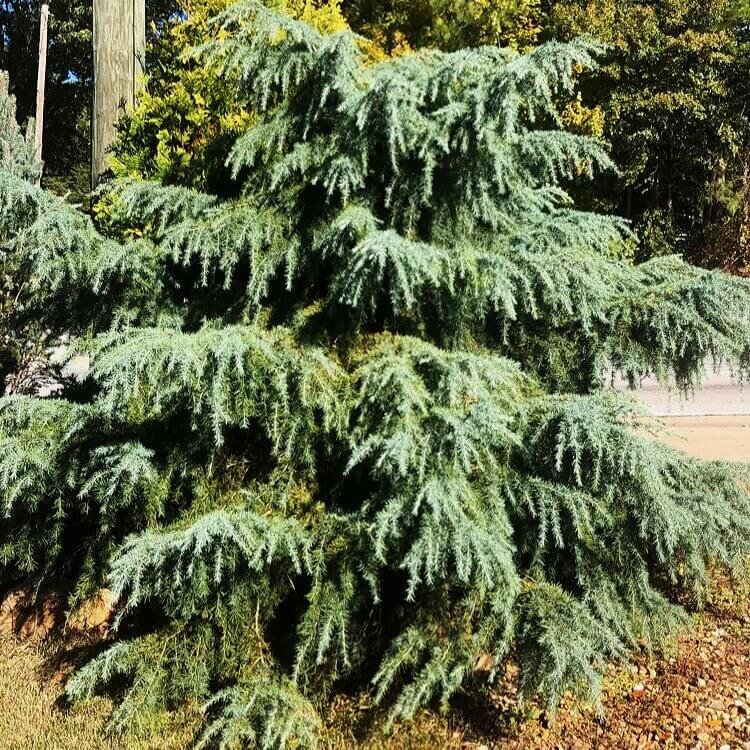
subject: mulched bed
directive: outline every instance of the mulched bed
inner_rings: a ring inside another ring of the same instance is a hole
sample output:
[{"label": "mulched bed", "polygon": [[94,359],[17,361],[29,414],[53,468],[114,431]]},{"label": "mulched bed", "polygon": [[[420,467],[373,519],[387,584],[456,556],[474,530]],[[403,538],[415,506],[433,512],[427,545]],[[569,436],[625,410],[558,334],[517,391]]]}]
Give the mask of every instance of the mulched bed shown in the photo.
[{"label": "mulched bed", "polygon": [[[649,660],[644,657],[627,667],[610,670],[602,695],[603,714],[597,716],[596,711],[568,705],[561,707],[552,726],[546,727],[543,716],[523,722],[515,731],[511,731],[494,746],[516,750],[662,748],[689,748],[695,750],[750,750],[750,607],[747,597],[738,597],[728,584],[714,594],[715,600],[701,617],[697,630],[681,634],[672,656]],[[481,747],[478,743],[465,743],[464,748]]]}]

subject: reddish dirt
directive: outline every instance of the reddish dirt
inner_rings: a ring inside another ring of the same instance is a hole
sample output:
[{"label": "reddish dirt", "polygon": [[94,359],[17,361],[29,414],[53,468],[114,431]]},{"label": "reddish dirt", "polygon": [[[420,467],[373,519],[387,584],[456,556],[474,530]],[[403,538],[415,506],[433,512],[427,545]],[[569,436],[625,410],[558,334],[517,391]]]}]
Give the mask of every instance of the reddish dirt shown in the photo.
[{"label": "reddish dirt", "polygon": [[30,638],[43,639],[64,626],[65,630],[85,633],[91,636],[102,636],[106,634],[114,614],[113,596],[109,590],[101,589],[88,599],[80,603],[70,615],[66,617],[65,604],[65,597],[58,591],[35,592],[31,586],[20,586],[9,591],[0,597],[0,637],[14,636],[22,640]]},{"label": "reddish dirt", "polygon": [[590,749],[595,750],[677,748],[697,750],[750,750],[750,611],[746,598],[743,603],[731,602],[731,592],[724,592],[725,599],[717,602],[705,613],[698,628],[681,636],[672,655],[651,661],[644,657],[625,667],[611,669],[605,681],[600,715],[592,708],[561,707],[553,724],[548,727],[543,717],[529,720],[495,746],[516,750],[545,750]]},{"label": "reddish dirt", "polygon": [[557,750],[750,750],[750,591],[741,591],[717,572],[707,606],[692,629],[687,629],[657,653],[636,655],[628,664],[611,665],[603,682],[600,708],[583,705],[570,697],[564,700],[552,722],[538,704],[519,702],[515,685],[515,669],[511,664],[494,691],[474,702],[468,694],[455,700],[454,711],[443,717],[434,712],[422,712],[414,723],[398,723],[390,735],[382,734],[382,723],[374,716],[367,720],[372,705],[370,699],[343,701],[329,717],[327,750]]},{"label": "reddish dirt", "polygon": [[0,636],[16,635],[22,638],[45,637],[64,621],[63,600],[59,595],[53,592],[37,599],[32,589],[25,587],[20,587],[7,592],[0,600]]}]

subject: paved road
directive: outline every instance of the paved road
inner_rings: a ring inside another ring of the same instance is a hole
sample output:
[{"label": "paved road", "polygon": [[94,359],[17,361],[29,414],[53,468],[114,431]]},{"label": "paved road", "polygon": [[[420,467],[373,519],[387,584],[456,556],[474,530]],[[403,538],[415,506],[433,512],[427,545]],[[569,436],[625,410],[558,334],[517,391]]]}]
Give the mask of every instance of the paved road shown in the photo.
[{"label": "paved road", "polygon": [[635,394],[646,406],[649,412],[666,427],[659,439],[698,458],[750,461],[750,384],[743,387],[733,380],[728,368],[724,367],[717,372],[709,371],[702,388],[687,397],[659,386],[654,379],[646,380]]},{"label": "paved road", "polygon": [[658,385],[654,379],[647,379],[635,394],[642,400],[653,415],[658,417],[677,416],[689,417],[706,416],[750,415],[750,385],[741,386],[733,381],[728,368],[723,366],[718,373],[710,372],[707,376],[703,387],[687,398],[676,391],[668,391]]},{"label": "paved road", "polygon": [[673,416],[660,418],[660,422],[664,425],[665,429],[659,436],[660,440],[684,452],[701,459],[718,459],[750,462],[750,416]]},{"label": "paved road", "polygon": [[[687,453],[699,458],[750,461],[750,384],[743,387],[733,380],[727,366],[716,372],[710,371],[710,365],[703,387],[687,397],[659,386],[654,379],[646,380],[635,394],[646,406],[649,412],[667,428],[660,436],[661,440]],[[621,382],[618,387],[625,387]]]}]

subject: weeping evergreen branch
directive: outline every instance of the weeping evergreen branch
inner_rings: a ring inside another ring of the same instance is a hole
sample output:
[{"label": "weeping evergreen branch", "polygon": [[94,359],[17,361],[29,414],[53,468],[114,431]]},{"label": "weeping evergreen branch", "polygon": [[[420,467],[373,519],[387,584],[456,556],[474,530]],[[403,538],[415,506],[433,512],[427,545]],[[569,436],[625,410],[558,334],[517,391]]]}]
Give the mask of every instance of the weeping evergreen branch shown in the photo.
[{"label": "weeping evergreen branch", "polygon": [[[109,184],[114,227],[99,228],[76,208],[30,184],[28,162],[0,165],[0,233],[3,250],[28,292],[28,310],[91,359],[84,383],[62,383],[59,397],[0,400],[0,580],[64,575],[77,596],[107,582],[120,600],[113,646],[81,669],[67,687],[74,700],[107,691],[118,697],[114,725],[132,724],[185,702],[206,707],[198,747],[314,748],[330,698],[343,684],[370,691],[396,721],[432,704],[448,711],[457,692],[484,690],[509,657],[517,661],[522,694],[540,694],[552,711],[567,690],[594,701],[606,662],[658,641],[687,620],[682,593],[700,600],[712,563],[738,570],[750,549],[750,502],[746,467],[697,462],[653,440],[633,405],[603,387],[613,370],[635,381],[648,372],[687,391],[699,383],[707,360],[731,362],[738,377],[747,371],[749,282],[694,268],[672,256],[636,266],[624,259],[629,226],[614,217],[579,211],[565,187],[613,168],[603,143],[564,131],[561,114],[582,69],[593,66],[600,49],[586,42],[544,44],[527,54],[487,47],[450,53],[425,51],[373,63],[350,32],[326,35],[250,0],[243,0],[217,17],[215,41],[196,53],[211,71],[237,79],[253,112],[252,125],[225,155],[236,184],[231,199],[142,181]],[[23,153],[19,133],[10,128],[6,153]]]}]

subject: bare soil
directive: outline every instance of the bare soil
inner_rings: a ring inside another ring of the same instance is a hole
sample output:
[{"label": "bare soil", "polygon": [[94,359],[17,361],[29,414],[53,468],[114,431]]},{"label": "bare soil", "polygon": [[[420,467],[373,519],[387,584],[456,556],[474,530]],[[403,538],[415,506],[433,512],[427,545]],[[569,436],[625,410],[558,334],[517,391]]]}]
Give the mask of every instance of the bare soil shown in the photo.
[{"label": "bare soil", "polygon": [[675,447],[698,458],[707,459],[720,459],[736,461],[750,461],[750,416],[741,415],[729,416],[673,416],[659,418],[667,429],[660,439]]}]

